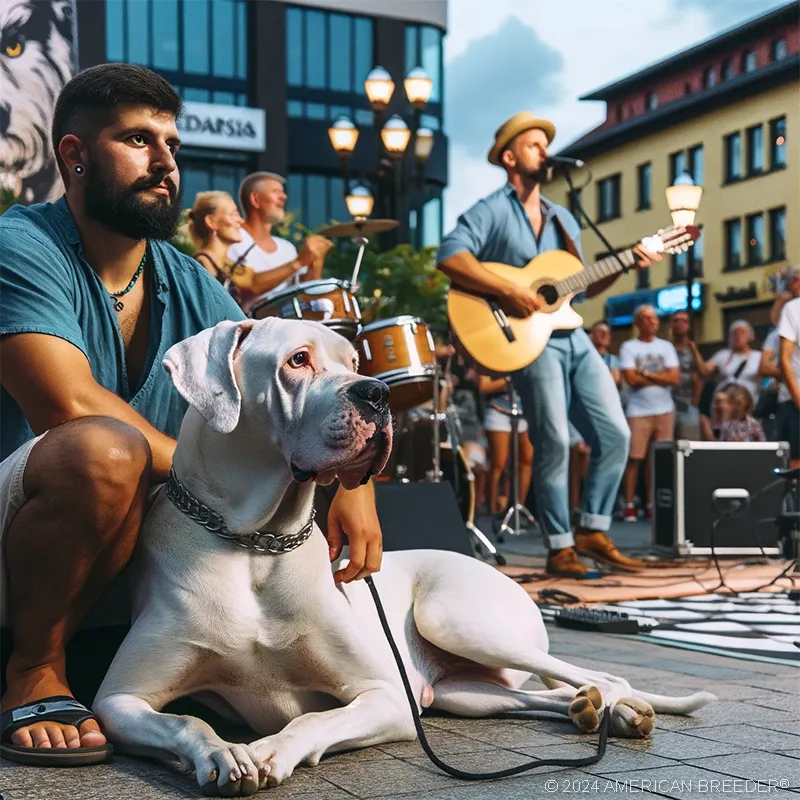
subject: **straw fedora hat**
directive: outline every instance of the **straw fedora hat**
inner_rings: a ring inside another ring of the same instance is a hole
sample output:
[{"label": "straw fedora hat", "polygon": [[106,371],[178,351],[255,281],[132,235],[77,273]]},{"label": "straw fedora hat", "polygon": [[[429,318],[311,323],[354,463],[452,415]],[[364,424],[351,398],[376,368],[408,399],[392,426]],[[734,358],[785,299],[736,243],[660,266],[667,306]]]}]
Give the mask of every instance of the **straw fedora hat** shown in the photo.
[{"label": "straw fedora hat", "polygon": [[543,130],[547,136],[548,144],[552,142],[555,136],[556,130],[552,122],[538,117],[528,111],[523,111],[511,117],[498,128],[495,134],[495,141],[488,155],[489,163],[501,167],[500,155],[516,136],[528,130],[536,128]]}]

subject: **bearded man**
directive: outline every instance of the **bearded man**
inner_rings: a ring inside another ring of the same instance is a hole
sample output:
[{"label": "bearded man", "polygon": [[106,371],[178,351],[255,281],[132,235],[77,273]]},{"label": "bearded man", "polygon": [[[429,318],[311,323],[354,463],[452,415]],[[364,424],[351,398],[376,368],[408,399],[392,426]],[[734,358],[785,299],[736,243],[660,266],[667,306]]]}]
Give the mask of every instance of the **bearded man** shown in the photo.
[{"label": "bearded man", "polygon": [[[148,500],[168,475],[185,406],[161,364],[170,346],[226,319],[244,319],[241,310],[209,272],[165,242],[174,233],[180,212],[177,118],[183,109],[180,97],[164,79],[143,67],[108,63],[82,72],[65,85],[54,110],[52,142],[67,193],[55,203],[13,208],[0,219],[0,357],[2,361],[0,412],[0,543],[3,560],[2,622],[12,628],[13,640],[0,719],[0,750],[4,757],[30,764],[60,766],[98,763],[110,757],[111,748],[90,712],[73,698],[66,679],[65,644],[102,593],[131,557]],[[349,538],[352,562],[335,577],[347,581],[380,569],[381,538],[371,485],[349,492],[339,489],[328,514],[328,535],[332,558],[338,557],[344,534]]]}]

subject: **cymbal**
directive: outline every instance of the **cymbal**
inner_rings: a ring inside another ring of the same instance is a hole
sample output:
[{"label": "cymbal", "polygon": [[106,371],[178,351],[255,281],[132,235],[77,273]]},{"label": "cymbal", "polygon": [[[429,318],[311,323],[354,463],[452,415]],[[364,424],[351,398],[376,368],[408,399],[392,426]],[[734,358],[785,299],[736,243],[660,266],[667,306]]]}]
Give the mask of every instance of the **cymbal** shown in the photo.
[{"label": "cymbal", "polygon": [[381,233],[396,228],[399,224],[398,220],[386,219],[367,219],[363,221],[344,223],[338,224],[323,230],[319,231],[319,235],[326,237],[334,237],[357,236],[372,233]]}]

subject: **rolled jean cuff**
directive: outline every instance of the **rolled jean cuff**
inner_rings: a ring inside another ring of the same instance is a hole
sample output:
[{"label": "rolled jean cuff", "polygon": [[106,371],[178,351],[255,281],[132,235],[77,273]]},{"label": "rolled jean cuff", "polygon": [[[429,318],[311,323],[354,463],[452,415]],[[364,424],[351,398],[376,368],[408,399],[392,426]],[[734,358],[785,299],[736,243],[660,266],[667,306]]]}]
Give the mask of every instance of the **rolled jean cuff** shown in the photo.
[{"label": "rolled jean cuff", "polygon": [[571,532],[556,534],[547,536],[547,541],[546,543],[549,550],[557,550],[575,546],[574,545],[574,538]]},{"label": "rolled jean cuff", "polygon": [[594,531],[606,532],[610,529],[612,518],[606,515],[594,514],[586,512],[581,512],[579,523],[580,527]]}]

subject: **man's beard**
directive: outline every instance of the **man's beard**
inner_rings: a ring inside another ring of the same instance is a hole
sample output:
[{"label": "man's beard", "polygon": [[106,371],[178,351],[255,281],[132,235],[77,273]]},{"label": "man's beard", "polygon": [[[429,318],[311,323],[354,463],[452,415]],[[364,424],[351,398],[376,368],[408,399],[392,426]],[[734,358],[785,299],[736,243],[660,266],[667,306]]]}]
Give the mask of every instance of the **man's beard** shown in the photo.
[{"label": "man's beard", "polygon": [[543,164],[538,169],[527,171],[524,176],[525,178],[534,183],[539,184],[547,183],[550,179],[550,171],[548,167]]},{"label": "man's beard", "polygon": [[[157,174],[138,180],[129,186],[105,182],[98,175],[98,170],[90,167],[87,171],[85,197],[87,215],[109,228],[135,241],[145,239],[168,240],[175,234],[181,213],[180,195],[173,181],[163,174]],[[156,196],[150,202],[140,196],[142,192],[163,183],[169,190],[170,197]]]}]

